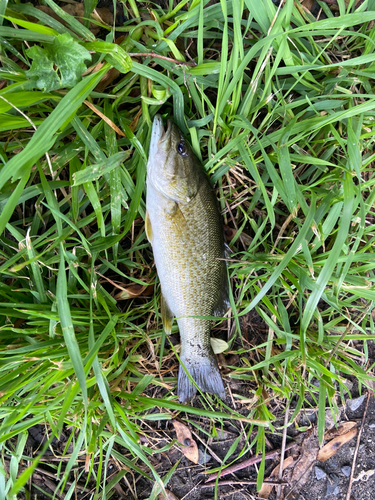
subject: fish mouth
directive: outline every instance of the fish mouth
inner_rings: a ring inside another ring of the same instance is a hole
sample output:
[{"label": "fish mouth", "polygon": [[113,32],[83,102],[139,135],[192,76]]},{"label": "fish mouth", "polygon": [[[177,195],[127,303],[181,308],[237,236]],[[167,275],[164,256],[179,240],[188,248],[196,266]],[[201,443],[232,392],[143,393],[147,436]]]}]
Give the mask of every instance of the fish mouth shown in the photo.
[{"label": "fish mouth", "polygon": [[172,129],[172,122],[168,119],[167,129],[165,130],[162,118],[160,114],[156,114],[154,118],[152,127],[150,145],[149,153],[149,157],[153,158],[156,154],[159,148],[167,149],[168,145],[168,139],[170,138]]},{"label": "fish mouth", "polygon": [[173,123],[171,120],[168,120],[167,123],[167,129],[164,131],[164,128],[163,131],[164,132],[161,138],[159,140],[159,146],[162,147],[164,148],[162,149],[166,149],[166,143],[170,140],[172,131]]}]

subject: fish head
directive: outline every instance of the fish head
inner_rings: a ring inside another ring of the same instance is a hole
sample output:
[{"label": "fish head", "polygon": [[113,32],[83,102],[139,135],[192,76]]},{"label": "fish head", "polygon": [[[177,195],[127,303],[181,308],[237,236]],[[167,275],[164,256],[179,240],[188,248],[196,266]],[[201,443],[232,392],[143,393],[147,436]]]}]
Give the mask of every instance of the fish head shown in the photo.
[{"label": "fish head", "polygon": [[147,181],[165,197],[178,203],[185,204],[190,202],[195,196],[199,189],[200,177],[200,165],[189,143],[188,143],[179,129],[173,122],[169,120],[165,129],[162,119],[160,115],[156,115],[153,122],[148,162],[147,167]]}]

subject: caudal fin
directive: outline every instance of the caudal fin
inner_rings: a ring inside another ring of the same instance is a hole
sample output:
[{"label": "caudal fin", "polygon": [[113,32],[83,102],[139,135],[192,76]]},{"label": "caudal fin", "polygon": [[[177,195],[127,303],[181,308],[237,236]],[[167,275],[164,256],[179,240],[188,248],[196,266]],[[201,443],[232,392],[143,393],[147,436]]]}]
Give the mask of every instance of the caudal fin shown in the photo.
[{"label": "caudal fin", "polygon": [[[225,390],[219,369],[215,358],[212,354],[212,357],[202,357],[194,358],[193,360],[180,358],[183,364],[202,392],[206,392],[215,394],[222,399],[225,397]],[[183,367],[180,364],[178,380],[178,393],[179,399],[183,404],[191,400],[197,392],[197,388],[190,381]]]}]

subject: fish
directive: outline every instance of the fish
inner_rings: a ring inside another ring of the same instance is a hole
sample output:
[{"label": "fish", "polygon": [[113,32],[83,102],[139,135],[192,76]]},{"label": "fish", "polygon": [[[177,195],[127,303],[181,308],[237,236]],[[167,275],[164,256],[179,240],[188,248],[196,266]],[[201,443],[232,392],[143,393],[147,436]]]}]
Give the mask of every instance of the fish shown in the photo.
[{"label": "fish", "polygon": [[182,404],[189,402],[197,392],[196,386],[190,382],[188,373],[202,392],[212,393],[223,399],[225,395],[224,385],[210,341],[211,320],[207,317],[224,316],[229,307],[229,287],[223,226],[216,196],[202,165],[178,127],[171,119],[165,129],[161,115],[156,115],[153,121],[147,167],[146,209],[145,226],[147,238],[151,244],[157,272],[161,286],[161,305],[160,310],[165,333],[171,333],[174,318],[176,318],[181,338],[180,364],[178,378],[177,393]]}]

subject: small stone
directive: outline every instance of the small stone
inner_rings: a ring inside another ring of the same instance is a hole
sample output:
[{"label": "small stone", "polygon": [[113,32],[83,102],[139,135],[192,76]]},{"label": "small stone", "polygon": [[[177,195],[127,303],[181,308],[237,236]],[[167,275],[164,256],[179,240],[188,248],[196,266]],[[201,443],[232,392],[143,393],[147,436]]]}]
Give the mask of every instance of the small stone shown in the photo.
[{"label": "small stone", "polygon": [[319,480],[323,479],[327,475],[325,471],[319,467],[316,466],[315,469],[315,475],[317,480]]},{"label": "small stone", "polygon": [[316,422],[316,416],[315,412],[308,413],[306,412],[307,413],[301,413],[299,416],[298,426],[306,426]]},{"label": "small stone", "polygon": [[331,409],[325,412],[325,429],[328,430],[329,430],[336,426],[338,421],[340,420],[341,413],[339,409],[338,412],[339,413],[335,413],[335,417],[332,413]]},{"label": "small stone", "polygon": [[338,495],[340,491],[340,487],[335,484],[332,484],[332,485],[328,482],[327,484],[326,497],[330,495]]},{"label": "small stone", "polygon": [[198,463],[199,465],[203,465],[207,463],[211,460],[211,456],[205,451],[202,451],[199,447],[198,451],[199,453]]},{"label": "small stone", "polygon": [[349,381],[351,380],[346,379],[344,382],[344,386],[346,387],[346,391],[344,388],[344,394],[350,392],[352,390],[353,386],[353,382]]},{"label": "small stone", "polygon": [[362,404],[364,401],[366,397],[366,395],[362,395],[361,397],[346,401],[346,405],[349,410],[353,412],[357,410]]},{"label": "small stone", "polygon": [[349,477],[351,473],[351,467],[349,466],[345,466],[341,468],[342,473],[347,477]]}]

